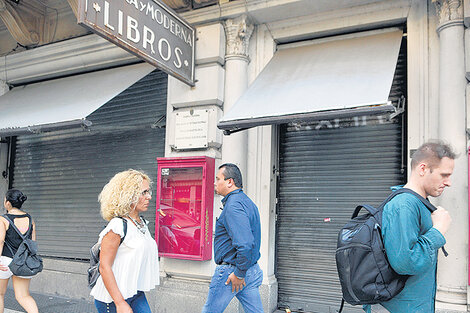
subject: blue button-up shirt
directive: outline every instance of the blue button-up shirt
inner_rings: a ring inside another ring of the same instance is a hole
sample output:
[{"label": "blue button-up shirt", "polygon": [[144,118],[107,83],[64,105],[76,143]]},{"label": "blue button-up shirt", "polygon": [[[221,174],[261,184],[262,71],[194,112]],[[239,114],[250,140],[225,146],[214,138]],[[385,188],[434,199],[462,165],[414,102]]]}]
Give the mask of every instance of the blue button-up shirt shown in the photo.
[{"label": "blue button-up shirt", "polygon": [[244,278],[247,270],[257,262],[260,256],[261,229],[259,212],[257,207],[240,188],[226,195],[222,200],[224,207],[222,212],[216,223],[214,246],[215,263],[219,264],[224,262],[235,265],[234,274],[240,278]]},{"label": "blue button-up shirt", "polygon": [[[411,194],[406,193],[395,196],[383,209],[382,226],[382,233],[386,252],[391,266],[398,273],[404,275],[410,275],[403,290],[392,299],[381,304],[391,313],[430,313],[435,311],[434,305],[436,289],[437,250],[445,244],[445,239],[441,233],[433,227],[430,211],[418,198]],[[401,188],[401,186],[396,186],[391,189]],[[365,311],[370,312],[367,305]]]}]

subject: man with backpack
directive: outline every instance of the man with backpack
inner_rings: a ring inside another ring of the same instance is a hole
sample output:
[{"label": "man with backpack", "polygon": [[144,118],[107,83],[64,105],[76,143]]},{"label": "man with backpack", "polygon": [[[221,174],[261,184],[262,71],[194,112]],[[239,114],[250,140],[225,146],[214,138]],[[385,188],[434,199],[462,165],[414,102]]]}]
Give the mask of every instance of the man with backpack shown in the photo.
[{"label": "man with backpack", "polygon": [[[451,224],[451,218],[448,212],[440,206],[432,214],[423,202],[411,193],[402,193],[397,195],[384,206],[382,218],[382,233],[386,253],[391,266],[398,274],[409,276],[402,291],[390,300],[382,303],[380,305],[364,306],[365,312],[389,312],[394,313],[417,312],[428,313],[435,312],[436,276],[438,249],[443,247],[446,241],[444,236]],[[446,187],[451,187],[450,177],[454,168],[454,160],[456,156],[451,147],[440,142],[428,142],[419,147],[413,155],[411,161],[411,172],[410,179],[404,187],[410,189],[425,198],[430,196],[437,197],[441,195]],[[391,189],[403,188],[398,186]]]}]

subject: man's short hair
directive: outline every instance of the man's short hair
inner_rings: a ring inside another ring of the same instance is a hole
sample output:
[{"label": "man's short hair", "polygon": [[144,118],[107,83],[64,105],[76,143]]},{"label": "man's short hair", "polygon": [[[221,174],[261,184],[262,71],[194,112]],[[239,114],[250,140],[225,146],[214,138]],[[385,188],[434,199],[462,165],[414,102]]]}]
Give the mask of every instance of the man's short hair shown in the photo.
[{"label": "man's short hair", "polygon": [[452,159],[456,159],[456,154],[453,150],[451,146],[440,141],[430,141],[420,146],[413,154],[411,160],[411,168],[413,169],[420,163],[424,161],[428,162],[431,169],[439,164],[441,160],[445,157]]},{"label": "man's short hair", "polygon": [[242,180],[242,175],[240,170],[237,165],[230,163],[226,163],[219,166],[219,169],[224,169],[223,173],[225,180],[232,178],[236,187],[241,188],[243,187]]}]

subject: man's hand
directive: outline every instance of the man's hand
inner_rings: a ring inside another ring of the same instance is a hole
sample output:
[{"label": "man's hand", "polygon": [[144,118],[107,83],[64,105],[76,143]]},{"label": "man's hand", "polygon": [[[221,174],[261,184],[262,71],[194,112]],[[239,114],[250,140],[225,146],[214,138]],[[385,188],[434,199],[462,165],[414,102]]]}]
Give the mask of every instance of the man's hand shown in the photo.
[{"label": "man's hand", "polygon": [[449,228],[452,221],[452,219],[449,214],[449,212],[442,207],[438,206],[436,211],[433,212],[431,216],[433,224],[433,227],[437,229],[443,235],[447,232]]},{"label": "man's hand", "polygon": [[244,278],[240,279],[233,273],[231,273],[228,278],[225,284],[226,285],[228,285],[231,281],[232,285],[232,292],[242,290],[243,287],[247,285],[246,284]]}]

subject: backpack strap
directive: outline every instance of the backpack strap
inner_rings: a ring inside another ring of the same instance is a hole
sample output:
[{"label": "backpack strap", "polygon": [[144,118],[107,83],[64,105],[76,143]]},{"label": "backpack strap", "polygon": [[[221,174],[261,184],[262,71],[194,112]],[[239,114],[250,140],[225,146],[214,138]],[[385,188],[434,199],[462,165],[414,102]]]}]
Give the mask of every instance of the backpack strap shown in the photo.
[{"label": "backpack strap", "polygon": [[379,210],[370,205],[364,204],[365,205],[360,205],[356,207],[351,218],[353,219],[358,216],[359,213],[362,208],[366,209],[369,213],[375,216],[376,216],[378,212],[379,214]]},{"label": "backpack strap", "polygon": [[[382,210],[386,203],[388,202],[394,197],[399,194],[406,193],[412,194],[413,195],[421,201],[428,209],[431,213],[432,213],[438,209],[428,200],[429,199],[423,197],[419,194],[412,190],[408,188],[401,188],[397,190],[396,190],[391,194],[389,196],[380,206],[380,210]],[[448,256],[448,252],[446,250],[444,246],[441,247],[441,248],[443,252],[446,257]]]},{"label": "backpack strap", "polygon": [[[382,221],[382,211],[385,205],[397,195],[408,191],[402,190],[407,188],[401,188],[397,190],[396,190],[389,195],[379,206],[378,208],[366,204],[357,206],[354,212],[353,211],[352,219],[358,216],[359,213],[362,208],[366,209],[366,210],[378,220],[381,225]],[[428,203],[431,205],[433,204]]]},{"label": "backpack strap", "polygon": [[382,203],[380,207],[383,208],[383,206],[397,195],[405,193],[409,193],[413,195],[421,201],[428,209],[431,213],[438,209],[428,200],[429,199],[423,197],[419,194],[412,190],[408,188],[400,188],[391,193],[387,199]]},{"label": "backpack strap", "polygon": [[124,236],[121,238],[120,243],[121,245],[124,240],[126,236],[127,232],[127,219],[126,219],[122,217],[118,217],[121,218],[123,221],[123,230]]},{"label": "backpack strap", "polygon": [[23,241],[25,240],[31,231],[32,225],[32,220],[30,216],[27,216],[29,220],[29,226],[27,232],[23,235],[19,230],[11,219],[5,214],[3,215],[2,215],[9,223],[18,234]]},{"label": "backpack strap", "polygon": [[401,188],[392,192],[380,205],[377,209],[372,206],[366,204],[357,206],[353,213],[352,218],[357,217],[361,209],[364,208],[371,214],[378,217],[381,223],[381,214],[377,214],[382,212],[384,206],[396,196],[403,193],[409,193],[413,195],[419,199],[428,209],[431,213],[438,209],[429,201],[429,200],[423,197],[414,191],[408,188]]},{"label": "backpack strap", "polygon": [[342,313],[344,306],[345,301],[344,298],[342,298],[340,308],[337,312],[338,313]]},{"label": "backpack strap", "polygon": [[[9,223],[9,224],[18,234],[22,240],[23,243],[27,238],[28,235],[31,230],[32,224],[32,220],[30,216],[29,215],[27,216],[29,219],[29,227],[27,232],[23,235],[19,230],[11,219],[5,214],[3,215],[2,215]],[[12,248],[7,242],[8,241],[4,240],[4,243],[10,251],[11,255],[15,255]]]},{"label": "backpack strap", "polygon": [[429,199],[423,197],[419,194],[412,190],[408,188],[400,188],[392,193],[390,196],[394,196],[392,198],[397,195],[400,194],[405,193],[409,193],[413,195],[421,201],[428,209],[431,213],[438,209],[428,200]]}]

